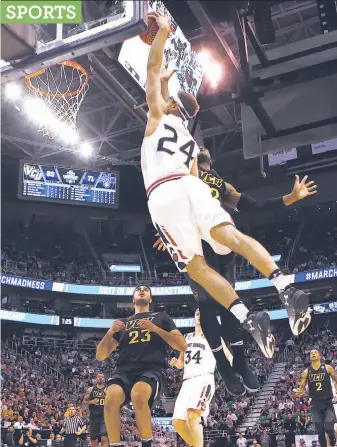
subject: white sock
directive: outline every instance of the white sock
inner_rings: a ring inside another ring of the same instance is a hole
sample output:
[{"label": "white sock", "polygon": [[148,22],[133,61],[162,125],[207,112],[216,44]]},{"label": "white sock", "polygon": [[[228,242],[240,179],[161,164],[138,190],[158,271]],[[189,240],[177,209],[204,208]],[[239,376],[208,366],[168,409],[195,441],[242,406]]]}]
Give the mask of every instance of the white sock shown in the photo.
[{"label": "white sock", "polygon": [[283,291],[290,283],[289,279],[287,278],[286,278],[282,273],[275,277],[270,279],[270,280],[279,292]]},{"label": "white sock", "polygon": [[229,309],[232,314],[242,323],[247,319],[247,315],[249,312],[249,311],[245,305],[241,302],[237,302],[239,303],[232,305]]}]

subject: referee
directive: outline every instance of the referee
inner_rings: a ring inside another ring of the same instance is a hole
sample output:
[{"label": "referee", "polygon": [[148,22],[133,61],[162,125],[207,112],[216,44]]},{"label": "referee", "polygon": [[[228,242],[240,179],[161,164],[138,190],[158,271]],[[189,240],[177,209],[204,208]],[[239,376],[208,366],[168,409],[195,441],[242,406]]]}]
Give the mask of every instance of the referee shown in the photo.
[{"label": "referee", "polygon": [[69,407],[69,416],[65,417],[64,421],[64,425],[60,433],[65,433],[64,440],[64,447],[75,447],[78,438],[86,429],[86,425],[82,417],[76,415],[76,411],[75,407]]}]

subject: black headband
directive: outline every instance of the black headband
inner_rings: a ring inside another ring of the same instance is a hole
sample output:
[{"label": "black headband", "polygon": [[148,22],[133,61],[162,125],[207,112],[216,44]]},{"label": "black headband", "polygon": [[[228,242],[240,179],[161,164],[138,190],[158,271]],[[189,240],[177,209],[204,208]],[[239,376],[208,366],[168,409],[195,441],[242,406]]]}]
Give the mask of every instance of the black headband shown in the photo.
[{"label": "black headband", "polygon": [[152,291],[150,287],[145,284],[140,284],[134,289],[133,294],[134,295],[137,290],[141,287],[145,287],[149,290],[151,299],[152,297]]}]

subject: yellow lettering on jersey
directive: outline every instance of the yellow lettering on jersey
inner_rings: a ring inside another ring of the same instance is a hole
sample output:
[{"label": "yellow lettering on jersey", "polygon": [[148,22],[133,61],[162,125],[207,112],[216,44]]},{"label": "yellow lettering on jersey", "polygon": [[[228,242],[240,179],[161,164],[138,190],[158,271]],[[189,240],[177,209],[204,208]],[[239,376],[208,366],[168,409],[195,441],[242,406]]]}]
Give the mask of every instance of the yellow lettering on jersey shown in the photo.
[{"label": "yellow lettering on jersey", "polygon": [[[141,319],[134,319],[136,320],[131,320],[126,322],[126,331],[136,328],[140,328],[140,323]],[[155,318],[153,317],[149,317],[147,318],[143,318],[143,319],[152,321]]]},{"label": "yellow lettering on jersey", "polygon": [[309,381],[312,382],[322,382],[324,380],[325,376],[325,372],[321,372],[323,373],[313,373],[309,374]]},{"label": "yellow lettering on jersey", "polygon": [[144,343],[145,342],[149,342],[151,339],[151,333],[147,330],[145,329],[140,331],[138,330],[130,331],[129,333],[129,337],[130,339],[129,344],[139,343],[140,342]]}]

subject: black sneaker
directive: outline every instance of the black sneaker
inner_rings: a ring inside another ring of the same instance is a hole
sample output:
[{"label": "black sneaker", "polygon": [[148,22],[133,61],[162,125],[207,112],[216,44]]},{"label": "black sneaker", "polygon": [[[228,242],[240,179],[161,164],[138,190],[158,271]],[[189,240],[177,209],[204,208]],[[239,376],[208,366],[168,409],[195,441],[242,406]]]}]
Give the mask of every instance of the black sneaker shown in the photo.
[{"label": "black sneaker", "polygon": [[289,321],[291,329],[294,335],[298,335],[305,331],[309,325],[311,321],[311,315],[308,310],[309,304],[309,298],[307,294],[301,290],[297,289],[292,286],[288,286],[284,291],[280,292],[280,298],[284,305],[288,313]]},{"label": "black sneaker", "polygon": [[232,367],[222,367],[220,366],[218,361],[217,366],[217,368],[223,380],[225,386],[228,392],[233,396],[242,396],[245,394],[246,390],[244,386],[237,375],[235,373]]},{"label": "black sneaker", "polygon": [[236,357],[234,356],[233,360],[233,364],[232,366],[234,370],[237,374],[241,376],[243,383],[244,386],[248,392],[253,393],[259,391],[260,385],[258,379],[252,371],[246,359],[240,359],[238,362]]},{"label": "black sneaker", "polygon": [[255,340],[259,346],[266,358],[272,358],[274,354],[275,350],[275,338],[271,332],[270,325],[270,318],[268,313],[261,310],[260,312],[248,314],[246,319],[243,323],[243,328],[249,332]]}]

